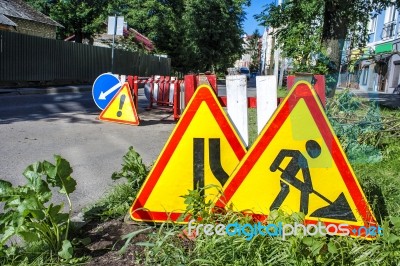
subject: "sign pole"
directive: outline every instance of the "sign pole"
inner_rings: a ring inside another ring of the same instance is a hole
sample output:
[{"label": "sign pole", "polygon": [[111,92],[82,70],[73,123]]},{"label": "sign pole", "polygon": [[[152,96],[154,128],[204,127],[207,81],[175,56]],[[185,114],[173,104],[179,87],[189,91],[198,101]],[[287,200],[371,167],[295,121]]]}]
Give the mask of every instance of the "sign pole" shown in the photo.
[{"label": "sign pole", "polygon": [[112,47],[111,62],[112,60],[111,65],[111,73],[114,73],[114,51],[115,41],[115,37],[117,29],[117,17],[116,13],[114,17],[115,19],[114,25],[113,40]]}]

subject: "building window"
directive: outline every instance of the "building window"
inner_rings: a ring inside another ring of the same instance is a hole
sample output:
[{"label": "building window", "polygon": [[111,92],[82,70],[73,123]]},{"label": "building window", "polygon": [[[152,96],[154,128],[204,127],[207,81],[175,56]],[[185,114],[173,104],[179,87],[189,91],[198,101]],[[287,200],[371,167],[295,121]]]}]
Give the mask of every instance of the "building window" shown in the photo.
[{"label": "building window", "polygon": [[372,17],[369,22],[368,25],[368,32],[370,33],[374,33],[376,29],[377,18],[376,17]]},{"label": "building window", "polygon": [[392,21],[392,22],[385,23],[383,27],[382,34],[382,39],[387,39],[393,37],[395,33],[396,21]]},{"label": "building window", "polygon": [[397,20],[397,13],[398,13],[395,6],[393,5],[389,7],[385,10],[385,18],[384,23],[392,22]]},{"label": "building window", "polygon": [[384,27],[383,25],[382,35],[382,39],[387,39],[393,37],[395,34],[395,30],[397,19],[397,17],[398,13],[395,6],[394,5],[389,7],[385,10]]}]

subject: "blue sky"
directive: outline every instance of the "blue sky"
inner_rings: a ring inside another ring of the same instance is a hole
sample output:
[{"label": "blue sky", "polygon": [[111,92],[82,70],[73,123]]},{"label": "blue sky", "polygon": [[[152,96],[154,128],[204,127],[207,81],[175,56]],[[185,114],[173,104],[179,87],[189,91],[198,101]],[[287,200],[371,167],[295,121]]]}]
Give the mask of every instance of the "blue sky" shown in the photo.
[{"label": "blue sky", "polygon": [[245,10],[247,14],[246,16],[247,18],[244,23],[244,31],[248,34],[252,34],[256,28],[257,29],[259,30],[260,34],[262,34],[264,30],[264,26],[258,26],[259,22],[256,21],[253,16],[256,14],[260,14],[265,8],[264,6],[272,2],[275,2],[275,0],[251,0],[251,6],[245,9]]}]

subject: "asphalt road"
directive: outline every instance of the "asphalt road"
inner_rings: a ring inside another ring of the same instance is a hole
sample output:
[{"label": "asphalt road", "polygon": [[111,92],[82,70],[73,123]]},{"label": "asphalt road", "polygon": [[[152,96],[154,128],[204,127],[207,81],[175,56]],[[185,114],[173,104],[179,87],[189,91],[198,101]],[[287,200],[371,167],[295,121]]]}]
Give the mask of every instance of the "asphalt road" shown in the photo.
[{"label": "asphalt road", "polygon": [[[27,95],[20,95],[0,94],[0,179],[5,179],[16,185],[25,184],[25,179],[22,174],[27,166],[37,161],[47,160],[54,163],[54,154],[60,155],[69,161],[74,171],[72,176],[77,180],[77,189],[71,196],[74,207],[74,213],[78,213],[82,208],[98,201],[116,183],[111,180],[112,173],[121,169],[122,158],[131,145],[141,155],[145,164],[149,165],[155,161],[165,144],[175,125],[171,113],[144,110],[148,103],[141,88],[139,94],[139,116],[141,120],[140,126],[134,126],[105,122],[98,120],[100,111],[94,103],[90,91],[71,93],[47,94],[30,94],[32,90],[28,90]],[[255,77],[248,82],[248,96],[255,96]],[[226,88],[222,83],[219,87],[219,95],[226,95]],[[65,199],[54,193],[57,202]]]},{"label": "asphalt road", "polygon": [[[0,96],[0,179],[5,179],[16,185],[24,184],[25,180],[22,174],[25,168],[33,162],[47,160],[54,163],[53,154],[61,155],[69,161],[74,171],[72,176],[77,180],[77,189],[71,196],[74,207],[74,213],[79,212],[82,207],[90,205],[102,197],[116,183],[110,179],[112,173],[121,169],[122,158],[131,145],[141,155],[145,164],[149,164],[156,160],[175,125],[171,118],[171,114],[162,112],[156,116],[153,112],[147,112],[140,108],[139,115],[142,120],[140,127],[99,121],[97,117],[101,113],[92,100],[91,91],[82,93],[60,93],[62,94]],[[139,105],[145,107],[147,103],[141,90],[139,97]],[[55,201],[59,201],[63,198],[57,196]]]}]

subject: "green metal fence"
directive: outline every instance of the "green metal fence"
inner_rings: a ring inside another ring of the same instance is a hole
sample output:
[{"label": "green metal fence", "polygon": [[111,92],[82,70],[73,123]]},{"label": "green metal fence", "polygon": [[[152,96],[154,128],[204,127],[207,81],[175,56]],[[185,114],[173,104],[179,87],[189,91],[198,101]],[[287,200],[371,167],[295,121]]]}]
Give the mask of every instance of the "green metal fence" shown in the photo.
[{"label": "green metal fence", "polygon": [[[94,81],[97,76],[103,73],[111,71],[111,49],[87,45],[37,37],[10,32],[0,31],[0,86],[13,85],[21,85],[29,83],[57,84],[78,83],[90,83]],[[114,72],[118,74],[143,76],[160,75],[170,75],[171,69],[171,64],[170,59],[146,54],[138,52],[131,52],[120,50],[115,50],[114,59]]]}]

